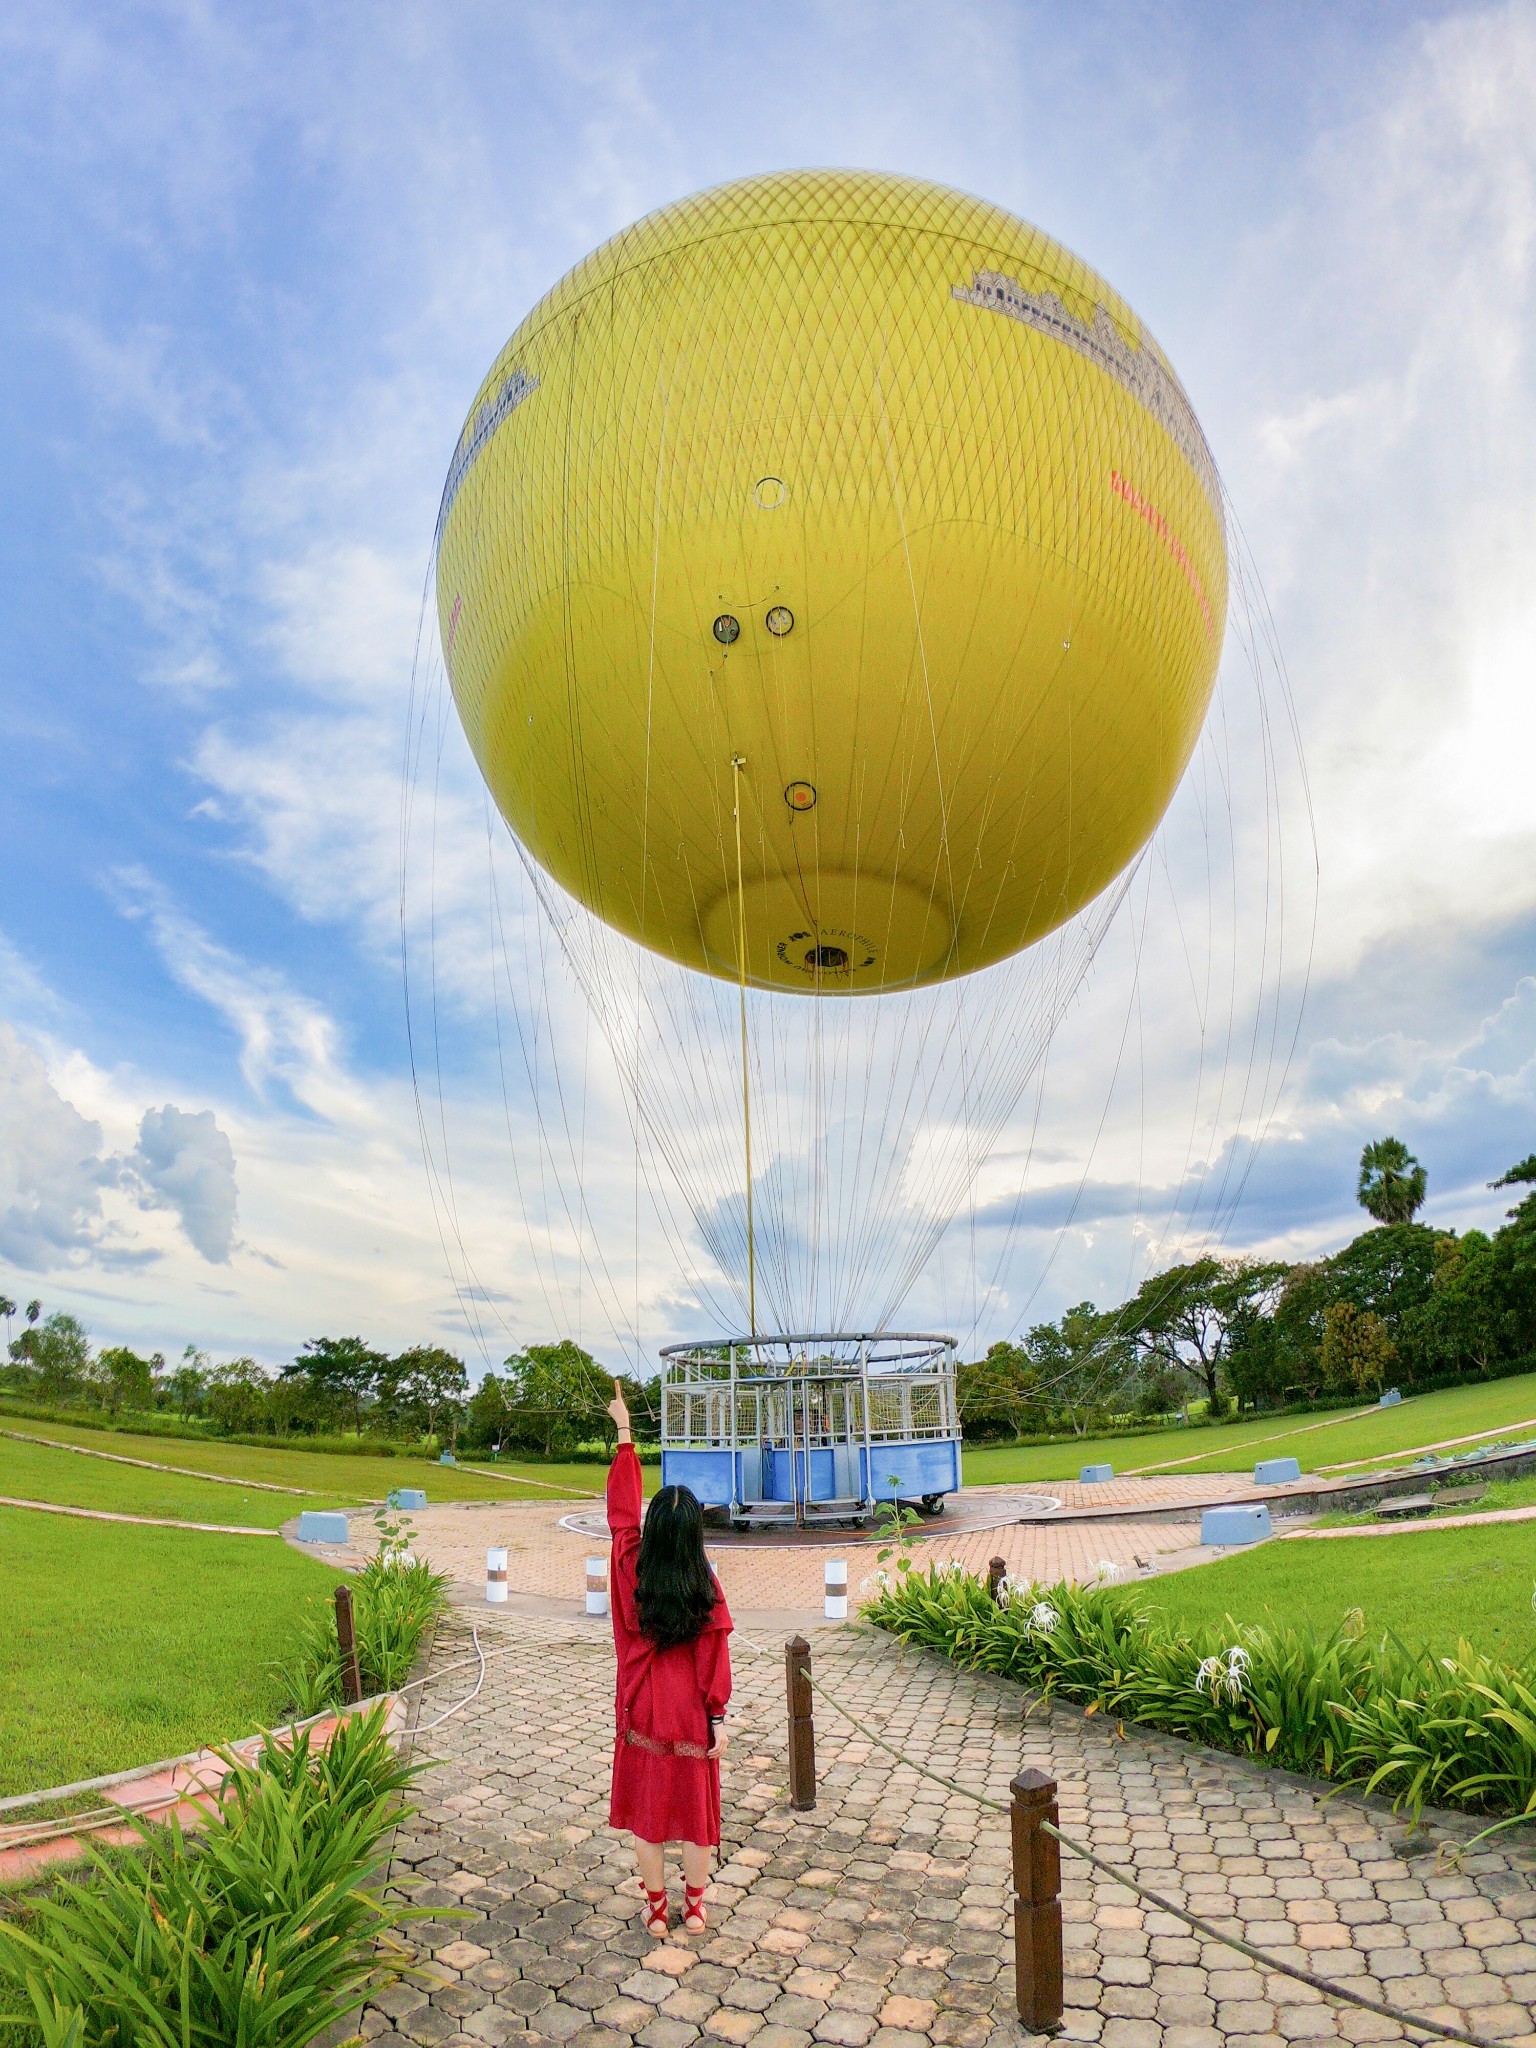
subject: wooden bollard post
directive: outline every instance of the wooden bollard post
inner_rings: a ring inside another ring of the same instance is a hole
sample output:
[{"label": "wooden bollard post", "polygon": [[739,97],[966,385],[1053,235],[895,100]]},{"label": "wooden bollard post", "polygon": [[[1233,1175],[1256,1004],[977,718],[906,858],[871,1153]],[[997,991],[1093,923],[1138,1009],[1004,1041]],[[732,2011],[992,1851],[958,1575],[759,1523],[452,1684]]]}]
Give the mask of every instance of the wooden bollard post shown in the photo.
[{"label": "wooden bollard post", "polygon": [[812,1689],[810,1681],[810,1646],[803,1637],[796,1636],[787,1641],[785,1653],[788,1717],[790,1806],[796,1810],[809,1811],[816,1806],[816,1781]]},{"label": "wooden bollard post", "polygon": [[1058,1823],[1057,1783],[1037,1769],[1027,1768],[1011,1780],[1012,1870],[1014,1893],[1016,1999],[1021,2023],[1035,2033],[1056,2033],[1061,2027],[1064,2004],[1062,1924],[1060,1900],[1060,1851],[1055,1837],[1045,1832],[1041,1822]]},{"label": "wooden bollard post", "polygon": [[988,1571],[988,1593],[994,1605],[1001,1605],[1000,1589],[1007,1574],[1007,1561],[1001,1557],[995,1557],[990,1560]]},{"label": "wooden bollard post", "polygon": [[337,1634],[340,1655],[343,1698],[348,1705],[357,1704],[363,1696],[360,1669],[356,1643],[352,1592],[346,1584],[339,1584],[335,1590],[335,1603]]}]

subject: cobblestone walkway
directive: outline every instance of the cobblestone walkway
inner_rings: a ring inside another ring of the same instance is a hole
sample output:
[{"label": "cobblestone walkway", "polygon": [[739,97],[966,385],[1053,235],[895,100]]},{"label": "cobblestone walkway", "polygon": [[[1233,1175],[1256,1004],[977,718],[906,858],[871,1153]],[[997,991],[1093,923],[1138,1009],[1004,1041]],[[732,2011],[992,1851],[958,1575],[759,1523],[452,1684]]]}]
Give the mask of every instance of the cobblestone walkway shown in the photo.
[{"label": "cobblestone walkway", "polygon": [[[440,1762],[421,1783],[421,1811],[397,1840],[391,1877],[424,1905],[460,1907],[467,1918],[413,1928],[432,1984],[391,1987],[363,2017],[366,2037],[425,2048],[531,2048],[545,2040],[585,2048],[812,2048],[991,2048],[1024,2040],[1013,2009],[1006,1821],[912,1773],[817,1702],[818,1809],[799,1816],[785,1802],[783,1658],[738,1650],[732,1745],[725,1768],[725,1837],[709,1936],[657,1947],[643,1933],[629,1847],[605,1828],[613,1666],[606,1626],[517,1617],[480,1624],[490,1660],[480,1699],[421,1741]],[[1022,1760],[1059,1778],[1063,1826],[1218,1924],[1371,1994],[1502,2040],[1536,2042],[1536,1901],[1528,1865],[1496,1850],[1438,1870],[1435,1853],[1409,1855],[1400,1825],[1223,1758],[1058,1709],[1025,1715],[1022,1694],[858,1627],[815,1633],[815,1675],[890,1739],[957,1781],[1001,1798]],[[1260,2048],[1296,2040],[1391,2041],[1422,2038],[1256,1967],[1065,1859],[1068,2038],[1123,2048]],[[426,1690],[423,1723],[465,1696],[474,1673],[457,1669]],[[468,1626],[456,1619],[434,1652],[438,1668],[468,1650]]]}]

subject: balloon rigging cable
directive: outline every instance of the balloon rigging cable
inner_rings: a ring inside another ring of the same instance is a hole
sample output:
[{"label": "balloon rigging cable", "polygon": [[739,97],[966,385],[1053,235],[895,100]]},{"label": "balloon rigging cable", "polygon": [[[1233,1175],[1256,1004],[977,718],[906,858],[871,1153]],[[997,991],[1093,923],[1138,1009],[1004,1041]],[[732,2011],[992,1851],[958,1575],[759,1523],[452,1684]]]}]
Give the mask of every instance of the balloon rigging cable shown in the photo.
[{"label": "balloon rigging cable", "polygon": [[[1161,882],[1195,1019],[1196,1064],[1181,1162],[1156,1228],[1132,1231],[1159,1256],[1198,1257],[1223,1240],[1295,1053],[1316,898],[1302,922],[1300,976],[1287,973],[1285,767],[1300,777],[1304,847],[1316,872],[1305,772],[1284,668],[1252,563],[1232,517],[1236,637],[1260,738],[1262,861],[1255,903],[1241,873],[1226,679],[1175,807],[1193,807],[1204,852],[1203,974],[1168,850],[1176,815],[1097,905],[1019,958],[936,988],[810,1002],[760,989],[748,990],[753,1098],[770,1120],[769,1163],[756,1173],[757,1251],[779,1327],[815,1327],[859,1317],[858,1282],[884,1263],[877,1311],[862,1327],[889,1321],[967,1205],[974,1243],[977,1181],[1030,1083],[1035,1095],[1014,1193],[984,1287],[972,1259],[972,1343],[1005,1289],[1017,1250],[1047,1095],[1051,1040],[1109,934],[1120,928],[1130,949],[1130,982],[1108,1082],[1085,1154],[1049,1251],[999,1334],[1022,1329],[1086,1201],[1133,1037],[1145,1075],[1143,978],[1154,891]],[[634,1297],[627,1303],[606,1251],[612,1227],[590,1201],[583,1149],[593,1078],[593,1048],[557,1042],[577,991],[604,1049],[605,1108],[617,1092],[627,1114],[637,1186],[701,1312],[722,1329],[738,1325],[745,1265],[745,1210],[727,1197],[740,1189],[739,1059],[726,1054],[737,989],[659,959],[604,927],[547,877],[482,798],[491,1012],[507,1159],[534,1276],[551,1328],[580,1332],[587,1321],[571,1278],[597,1298],[597,1328],[643,1373],[650,1353],[640,1334],[642,1203],[634,1201]],[[439,965],[438,844],[445,746],[461,749],[434,637],[430,575],[423,602],[402,803],[401,941],[417,1119],[437,1227],[466,1324],[488,1364],[528,1333],[504,1315],[461,1216],[443,1044],[450,1006]],[[832,1209],[818,1181],[810,1244],[794,1242],[803,1185],[781,1167],[809,1095],[815,1122],[857,1132],[848,1187],[870,1198]],[[940,1173],[925,1180],[925,1212],[893,1255],[918,1135],[937,1116],[958,1136]],[[418,920],[410,890],[421,788],[427,796],[424,920]],[[1256,926],[1257,967],[1244,1017],[1237,954],[1247,921]],[[1228,944],[1223,958],[1214,937],[1217,841],[1224,855]],[[411,985],[411,942],[424,925],[426,998]],[[826,1317],[824,1269],[845,1277]],[[974,1068],[993,1054],[991,1085],[982,1091]],[[1145,1078],[1136,1090],[1145,1153]]]}]

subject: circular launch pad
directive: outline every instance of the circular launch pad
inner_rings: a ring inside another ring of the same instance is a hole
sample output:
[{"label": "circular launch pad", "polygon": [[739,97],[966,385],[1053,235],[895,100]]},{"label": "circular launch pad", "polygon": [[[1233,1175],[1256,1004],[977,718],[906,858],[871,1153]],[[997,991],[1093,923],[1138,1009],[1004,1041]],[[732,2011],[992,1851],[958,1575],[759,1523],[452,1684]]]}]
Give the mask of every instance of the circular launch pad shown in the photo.
[{"label": "circular launch pad", "polygon": [[[1038,1492],[994,1487],[948,1497],[944,1513],[923,1520],[908,1531],[908,1537],[920,1540],[1045,1519],[1059,1512],[1060,1498]],[[810,1548],[848,1545],[850,1541],[883,1539],[885,1532],[871,1522],[823,1524],[800,1529],[783,1522],[745,1530],[711,1524],[706,1526],[706,1543],[711,1550],[728,1547]],[[595,1507],[575,1510],[560,1518],[559,1529],[595,1541],[607,1542],[609,1534],[604,1509]]]}]

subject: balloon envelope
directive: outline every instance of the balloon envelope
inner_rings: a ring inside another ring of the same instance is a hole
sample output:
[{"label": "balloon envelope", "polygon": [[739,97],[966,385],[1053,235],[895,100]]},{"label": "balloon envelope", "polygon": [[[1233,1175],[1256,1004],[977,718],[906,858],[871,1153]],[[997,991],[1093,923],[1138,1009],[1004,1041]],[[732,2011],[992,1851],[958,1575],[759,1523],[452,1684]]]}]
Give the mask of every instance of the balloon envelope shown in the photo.
[{"label": "balloon envelope", "polygon": [[1228,592],[1220,486],[1200,427],[1166,359],[1129,307],[1085,263],[1006,211],[918,180],[852,172],[799,172],[744,179],[660,210],[607,242],[556,285],[515,331],[477,396],[451,464],[438,525],[437,588],[444,658],[469,741],[501,813],[541,867],[609,925],[687,966],[736,979],[763,986],[823,995],[908,987],[973,972],[1060,926],[1126,867],[1160,820],[1198,736],[1219,661]]}]

